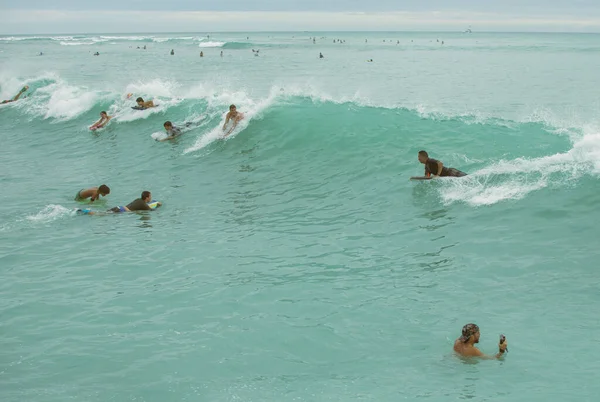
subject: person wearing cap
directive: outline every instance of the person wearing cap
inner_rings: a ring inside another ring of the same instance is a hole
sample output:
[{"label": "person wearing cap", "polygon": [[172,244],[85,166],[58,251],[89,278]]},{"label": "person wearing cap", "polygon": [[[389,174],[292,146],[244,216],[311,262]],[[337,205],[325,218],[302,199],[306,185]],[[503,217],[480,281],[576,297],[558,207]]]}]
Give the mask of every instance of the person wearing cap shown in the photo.
[{"label": "person wearing cap", "polygon": [[483,354],[474,344],[479,343],[480,335],[479,327],[476,324],[470,323],[462,327],[462,336],[457,339],[454,344],[454,351],[459,355],[463,357],[478,357],[486,359],[501,359],[507,351],[507,343],[503,336],[499,345],[499,352],[495,355],[491,356]]}]

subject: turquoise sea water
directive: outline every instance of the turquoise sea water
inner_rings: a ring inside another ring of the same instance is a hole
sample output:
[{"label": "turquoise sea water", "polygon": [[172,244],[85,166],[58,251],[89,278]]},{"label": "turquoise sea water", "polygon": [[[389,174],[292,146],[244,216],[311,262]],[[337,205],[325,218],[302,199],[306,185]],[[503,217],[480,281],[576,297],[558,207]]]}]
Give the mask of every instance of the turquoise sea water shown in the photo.
[{"label": "turquoise sea water", "polygon": [[[25,84],[30,86],[29,97],[0,108],[0,401],[384,401],[413,400],[539,401],[596,400],[600,387],[596,380],[600,365],[598,243],[600,152],[600,35],[549,34],[365,33],[241,33],[227,34],[167,34],[0,37],[0,99],[9,99]],[[95,210],[128,204],[146,189],[165,205],[153,213],[104,216],[77,216],[74,195],[80,188],[107,183],[113,191]],[[463,362],[452,355],[452,343],[467,322],[476,322],[482,330],[481,349],[494,354],[499,333],[507,334],[510,352],[504,361]],[[408,177],[423,174],[416,153],[424,148],[447,165],[469,172],[469,177],[410,183]],[[231,102],[247,115],[240,128],[225,141],[219,139],[224,114]],[[200,123],[173,143],[155,142],[164,121]],[[159,108],[143,112],[132,110],[128,93],[155,100]],[[116,116],[106,129],[93,133],[87,129],[104,109]]]}]

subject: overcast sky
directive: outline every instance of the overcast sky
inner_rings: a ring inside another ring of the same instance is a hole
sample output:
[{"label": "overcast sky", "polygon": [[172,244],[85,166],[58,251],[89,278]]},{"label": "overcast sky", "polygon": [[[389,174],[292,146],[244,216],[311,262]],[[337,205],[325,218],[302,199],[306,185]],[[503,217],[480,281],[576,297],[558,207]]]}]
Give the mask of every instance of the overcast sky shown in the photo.
[{"label": "overcast sky", "polygon": [[168,32],[263,31],[290,31],[383,30],[388,31],[425,30],[450,31],[463,30],[470,25],[476,31],[526,31],[600,32],[600,0],[412,0],[158,0],[0,0],[0,14],[2,18],[0,34]]}]

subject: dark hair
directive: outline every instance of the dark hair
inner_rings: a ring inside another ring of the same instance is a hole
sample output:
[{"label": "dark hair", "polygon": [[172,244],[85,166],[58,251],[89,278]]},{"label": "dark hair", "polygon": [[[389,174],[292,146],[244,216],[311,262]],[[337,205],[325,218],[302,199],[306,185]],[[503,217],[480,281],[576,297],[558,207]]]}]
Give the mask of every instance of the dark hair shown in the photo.
[{"label": "dark hair", "polygon": [[419,155],[428,158],[428,153],[426,151],[422,150],[418,152]]},{"label": "dark hair", "polygon": [[235,108],[237,107],[233,104],[231,104],[229,108],[230,109]]},{"label": "dark hair", "polygon": [[101,111],[101,114],[107,114],[107,112],[105,111]]},{"label": "dark hair", "polygon": [[144,102],[143,98],[142,97],[138,97],[136,100],[136,102]]},{"label": "dark hair", "polygon": [[172,126],[172,125],[171,121],[167,121],[162,125],[165,126]]},{"label": "dark hair", "polygon": [[144,199],[150,196],[151,195],[150,191],[143,191],[141,194],[141,199]]},{"label": "dark hair", "polygon": [[107,185],[103,184],[99,186],[98,191],[103,194],[108,195],[106,194],[110,194],[110,189]]}]

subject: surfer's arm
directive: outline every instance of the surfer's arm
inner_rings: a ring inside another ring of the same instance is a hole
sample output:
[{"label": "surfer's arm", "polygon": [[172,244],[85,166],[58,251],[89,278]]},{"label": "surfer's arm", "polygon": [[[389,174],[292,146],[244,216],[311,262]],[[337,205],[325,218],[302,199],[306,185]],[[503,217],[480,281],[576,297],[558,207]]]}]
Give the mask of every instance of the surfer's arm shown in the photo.
[{"label": "surfer's arm", "polygon": [[434,174],[435,177],[437,177],[441,175],[443,168],[443,163],[440,161],[438,161],[438,166],[437,164],[438,168],[437,173]]},{"label": "surfer's arm", "polygon": [[100,119],[92,125],[92,127],[99,126],[99,125],[103,120],[103,118]]},{"label": "surfer's arm", "polygon": [[226,119],[225,122],[223,126],[223,131],[225,130],[228,123],[231,117],[229,113],[226,115]]}]

